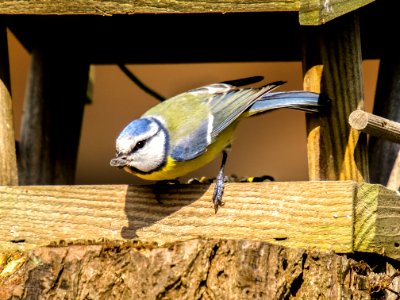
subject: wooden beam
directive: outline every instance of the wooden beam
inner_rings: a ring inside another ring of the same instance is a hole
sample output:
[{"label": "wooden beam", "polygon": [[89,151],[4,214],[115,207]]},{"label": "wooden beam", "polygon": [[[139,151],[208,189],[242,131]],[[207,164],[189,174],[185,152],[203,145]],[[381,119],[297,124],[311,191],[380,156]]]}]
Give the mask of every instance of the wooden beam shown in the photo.
[{"label": "wooden beam", "polygon": [[400,231],[398,227],[400,215],[400,195],[379,185],[365,184],[358,185],[351,181],[329,182],[280,182],[258,183],[233,183],[227,184],[224,196],[225,204],[215,215],[211,201],[214,185],[184,185],[172,188],[161,195],[162,204],[156,201],[153,186],[133,186],[121,185],[99,186],[46,186],[0,187],[0,249],[6,250],[17,249],[24,250],[62,240],[67,243],[82,240],[125,240],[138,239],[143,242],[155,242],[161,245],[169,242],[186,240],[198,237],[205,238],[242,239],[263,241],[298,248],[314,248],[323,251],[333,251],[341,253],[350,253],[354,251],[382,253],[393,258],[400,258]]},{"label": "wooden beam", "polygon": [[317,181],[309,182],[227,183],[224,195],[225,205],[215,214],[211,201],[214,185],[182,185],[170,188],[160,195],[161,203],[157,202],[155,186],[108,185],[90,186],[36,186],[0,187],[0,250],[26,250],[51,243],[108,240],[120,241],[137,239],[143,242],[155,242],[161,245],[172,242],[198,238],[206,238],[262,241],[297,248],[315,249],[340,253],[365,252],[384,254],[389,257],[399,259],[400,255],[400,197],[397,193],[382,186],[364,183],[358,184],[352,181]]},{"label": "wooden beam", "polygon": [[360,184],[357,190],[357,194],[355,204],[355,214],[356,216],[354,226],[354,251],[365,252],[373,252],[382,254],[396,259],[400,259],[400,207],[399,203],[400,197],[398,192],[386,188],[381,185],[373,184]]},{"label": "wooden beam", "polygon": [[11,88],[9,70],[7,32],[5,24],[1,21],[0,26],[0,185],[18,185],[18,174],[16,154],[14,128],[14,123],[12,110]]},{"label": "wooden beam", "polygon": [[318,0],[300,0],[300,15],[299,19],[301,25],[320,25],[332,20],[343,15],[356,10],[362,7],[375,1],[376,0],[353,0],[349,1],[337,0],[324,1]]},{"label": "wooden beam", "polygon": [[350,13],[320,27],[304,28],[304,37],[305,55],[303,63],[304,69],[304,86],[305,90],[324,93],[333,100],[329,111],[324,115],[307,115],[309,174],[310,180],[353,180],[361,182],[369,180],[368,171],[368,164],[366,148],[366,136],[351,128],[348,123],[348,118],[351,112],[357,108],[362,109],[364,105],[363,85],[361,68],[362,64],[361,55],[360,31],[357,13]]},{"label": "wooden beam", "polygon": [[309,248],[346,253],[353,252],[353,204],[356,186],[355,182],[280,182],[258,183],[228,183],[225,188],[224,199],[225,205],[215,214],[211,199],[214,185],[183,185],[179,187],[172,187],[160,196],[162,203],[155,201],[155,191],[153,186],[110,185],[96,186],[46,186],[0,187],[0,249],[26,249],[59,241],[96,240],[102,239],[117,240],[125,240],[138,239],[143,242],[154,242],[161,244],[201,237],[205,238],[242,239],[264,241],[291,247]]},{"label": "wooden beam", "polygon": [[318,0],[283,0],[277,1],[273,0],[255,1],[248,0],[246,1],[232,0],[224,1],[196,1],[190,0],[182,1],[164,0],[160,1],[138,0],[132,1],[111,0],[106,2],[98,0],[96,1],[83,0],[77,1],[59,0],[55,1],[35,0],[26,1],[14,1],[0,2],[0,14],[5,15],[77,15],[94,15],[105,16],[133,14],[145,14],[210,13],[276,12],[288,12],[299,11],[299,20],[301,25],[320,25],[375,1],[376,0],[332,0],[327,2]]},{"label": "wooden beam", "polygon": [[99,0],[81,0],[77,1],[61,0],[51,0],[53,1],[40,0],[14,1],[0,1],[0,14],[14,14],[57,15],[92,15],[109,16],[119,14],[136,14],[143,13],[147,14],[172,13],[217,13],[240,12],[290,11],[299,11],[300,0],[265,0],[261,1],[243,0],[198,1],[188,0],[183,1],[165,0],[160,1],[144,0],[110,0],[106,2]]},{"label": "wooden beam", "polygon": [[21,184],[74,184],[76,164],[84,106],[87,99],[87,92],[89,65],[59,49],[48,47],[46,49],[40,48],[33,51],[32,60],[21,128],[21,136],[19,145],[20,155],[20,178]]}]

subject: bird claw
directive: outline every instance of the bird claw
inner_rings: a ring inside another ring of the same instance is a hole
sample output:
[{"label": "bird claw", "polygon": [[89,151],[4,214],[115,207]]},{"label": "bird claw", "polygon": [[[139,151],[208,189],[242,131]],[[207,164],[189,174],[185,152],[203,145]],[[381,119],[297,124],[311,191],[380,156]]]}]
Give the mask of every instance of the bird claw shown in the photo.
[{"label": "bird claw", "polygon": [[217,213],[219,207],[221,207],[225,204],[220,200],[222,199],[214,199],[213,202],[214,202],[214,206],[215,214]]}]

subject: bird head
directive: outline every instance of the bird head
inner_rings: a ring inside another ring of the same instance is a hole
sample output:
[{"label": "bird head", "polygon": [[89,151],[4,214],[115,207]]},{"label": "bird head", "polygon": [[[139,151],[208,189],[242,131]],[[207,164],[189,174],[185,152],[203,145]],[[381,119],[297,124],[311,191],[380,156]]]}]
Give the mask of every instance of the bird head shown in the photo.
[{"label": "bird head", "polygon": [[166,163],[169,144],[169,136],[167,130],[160,121],[152,117],[137,119],[128,124],[121,132],[117,138],[116,143],[116,156],[110,161],[110,165],[114,167],[123,168],[130,173],[143,174],[148,174],[162,168]]}]

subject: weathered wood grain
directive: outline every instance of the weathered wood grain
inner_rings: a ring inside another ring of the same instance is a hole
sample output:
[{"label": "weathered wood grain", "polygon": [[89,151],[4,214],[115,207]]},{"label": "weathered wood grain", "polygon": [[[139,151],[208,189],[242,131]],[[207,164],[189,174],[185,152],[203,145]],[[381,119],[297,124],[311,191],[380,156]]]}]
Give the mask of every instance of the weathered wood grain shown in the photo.
[{"label": "weathered wood grain", "polygon": [[397,191],[399,191],[400,187],[400,150],[397,155],[391,171],[390,174],[386,187],[389,189]]},{"label": "weathered wood grain", "polygon": [[[119,241],[137,239],[143,242],[155,242],[161,245],[172,242],[198,238],[208,238],[263,241],[290,247],[312,249],[342,253],[362,252],[379,253],[395,259],[400,258],[400,195],[382,186],[364,183],[358,184],[352,181],[328,181],[318,182],[227,183],[224,197],[225,204],[215,215],[211,201],[213,185],[184,185],[156,191],[154,186],[107,185],[97,186],[36,186],[0,187],[0,247],[3,251],[16,249],[25,250],[51,243],[85,241],[89,240],[96,241],[103,239]],[[155,191],[157,195],[162,203],[157,202]]]},{"label": "weathered wood grain", "polygon": [[209,239],[195,239],[161,246],[138,243],[105,241],[98,243],[88,243],[42,247],[26,253],[10,253],[6,262],[0,262],[0,300],[21,299],[136,299],[230,299],[351,299],[355,300],[376,299],[395,300],[400,289],[399,269],[393,260],[376,256],[369,259],[367,255],[350,257],[333,253],[326,253],[310,250],[289,248],[256,241],[245,241]]},{"label": "weathered wood grain", "polygon": [[283,11],[298,11],[300,5],[299,0],[261,0],[255,1],[249,0],[241,1],[237,0],[199,1],[185,0],[181,1],[167,0],[158,1],[148,0],[114,0],[106,1],[80,0],[76,1],[62,0],[54,0],[50,1],[42,0],[33,0],[29,1],[0,1],[0,14],[43,14],[66,15],[100,15],[107,16],[119,14],[158,13],[209,13],[248,12]]},{"label": "weathered wood grain", "polygon": [[9,71],[8,48],[6,26],[2,23],[0,23],[0,185],[18,185],[18,175],[14,132],[13,115],[11,93],[11,88]]},{"label": "weathered wood grain", "polygon": [[310,180],[352,180],[360,182],[369,181],[366,136],[349,126],[348,121],[349,114],[356,109],[363,109],[364,101],[361,62],[361,47],[359,21],[357,13],[351,13],[320,27],[304,28],[305,55],[303,62],[305,76],[304,81],[305,90],[326,94],[332,101],[331,105],[326,114],[318,114],[318,116],[307,115],[308,148],[309,172]]},{"label": "weathered wood grain", "polygon": [[76,1],[62,0],[57,0],[47,1],[43,0],[17,1],[0,1],[0,14],[13,15],[17,14],[56,15],[99,15],[108,16],[121,14],[156,13],[218,13],[241,12],[265,12],[288,11],[300,11],[300,25],[319,25],[327,22],[335,18],[364,6],[375,0],[333,0],[329,1],[309,0],[268,0],[248,1],[230,0],[208,1],[204,0],[200,1],[187,0],[183,1],[164,0],[160,1],[144,0],[120,0],[100,1],[80,0]]},{"label": "weathered wood grain", "polygon": [[391,141],[396,143],[400,143],[400,123],[392,121],[388,119],[366,112],[362,110],[355,110],[350,114],[349,119],[349,123],[353,128],[374,136]]},{"label": "weathered wood grain", "polygon": [[341,252],[351,252],[353,248],[352,242],[353,202],[355,182],[289,182],[251,183],[227,183],[224,195],[225,204],[215,215],[211,199],[214,185],[183,185],[177,188],[173,188],[160,195],[161,204],[156,201],[153,186],[106,185],[102,186],[38,186],[0,187],[0,249],[27,249],[55,241],[94,240],[103,238],[113,240],[139,239],[145,242],[156,242],[160,244],[199,237],[212,238],[260,240],[292,247],[311,248]]},{"label": "weathered wood grain", "polygon": [[[89,70],[89,64],[82,61],[77,57],[60,49],[54,50],[47,40],[46,47],[36,47],[32,53],[32,60],[22,119],[19,149],[20,184],[74,184],[78,150],[84,106],[87,101],[87,93]],[[63,63],[62,68],[58,65],[62,59]]]},{"label": "weathered wood grain", "polygon": [[381,185],[361,184],[358,189],[355,205],[355,212],[356,216],[354,227],[354,250],[362,252],[372,252],[386,254],[396,259],[400,258],[400,197],[398,192],[387,189]]},{"label": "weathered wood grain", "polygon": [[353,11],[370,3],[374,2],[376,0],[353,0],[349,1],[345,0],[331,0],[327,1],[315,0],[300,0],[300,24],[305,25],[318,25],[323,24],[327,22],[345,14]]}]

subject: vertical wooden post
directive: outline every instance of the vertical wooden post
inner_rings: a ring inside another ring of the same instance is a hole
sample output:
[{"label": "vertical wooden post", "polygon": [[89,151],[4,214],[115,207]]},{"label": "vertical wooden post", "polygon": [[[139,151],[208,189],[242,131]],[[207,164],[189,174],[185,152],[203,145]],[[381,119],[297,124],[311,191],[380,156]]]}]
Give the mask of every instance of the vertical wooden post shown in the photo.
[{"label": "vertical wooden post", "polygon": [[[394,1],[393,3],[389,3],[382,5],[382,9],[378,14],[385,17],[379,18],[379,22],[382,28],[381,51],[380,63],[377,84],[373,113],[393,121],[400,122],[400,47],[395,39],[393,39],[393,29],[398,28],[399,24],[397,13],[400,6],[398,2]],[[400,144],[394,143],[374,136],[370,136],[369,143],[369,162],[370,166],[371,182],[387,185],[394,166],[396,166],[396,159],[400,150]]]},{"label": "vertical wooden post", "polygon": [[18,175],[15,142],[13,118],[12,108],[11,91],[8,54],[7,32],[5,24],[0,23],[0,185],[18,185]]},{"label": "vertical wooden post", "polygon": [[[400,116],[400,53],[396,52],[390,50],[390,53],[386,52],[381,58],[374,106],[373,113],[393,121],[400,122]],[[382,139],[378,137],[370,136],[369,143],[369,151],[370,155],[369,159],[371,179],[371,182],[387,185],[391,173],[397,156],[400,149],[400,145],[387,140]],[[400,51],[400,47],[392,46]]]},{"label": "vertical wooden post", "polygon": [[304,59],[303,63],[304,71],[304,90],[324,93],[332,99],[332,106],[327,114],[317,116],[307,115],[309,174],[310,180],[345,180],[368,181],[368,165],[366,149],[366,136],[351,128],[348,123],[348,117],[352,111],[358,108],[362,109],[364,105],[363,99],[362,66],[360,34],[359,22],[357,13],[349,13],[321,26],[304,28]]},{"label": "vertical wooden post", "polygon": [[32,61],[21,129],[20,150],[20,172],[21,184],[74,184],[76,165],[84,105],[87,99],[86,95],[88,80],[89,64],[75,60],[67,55],[60,53],[59,49],[45,50],[38,48],[32,51]]}]

